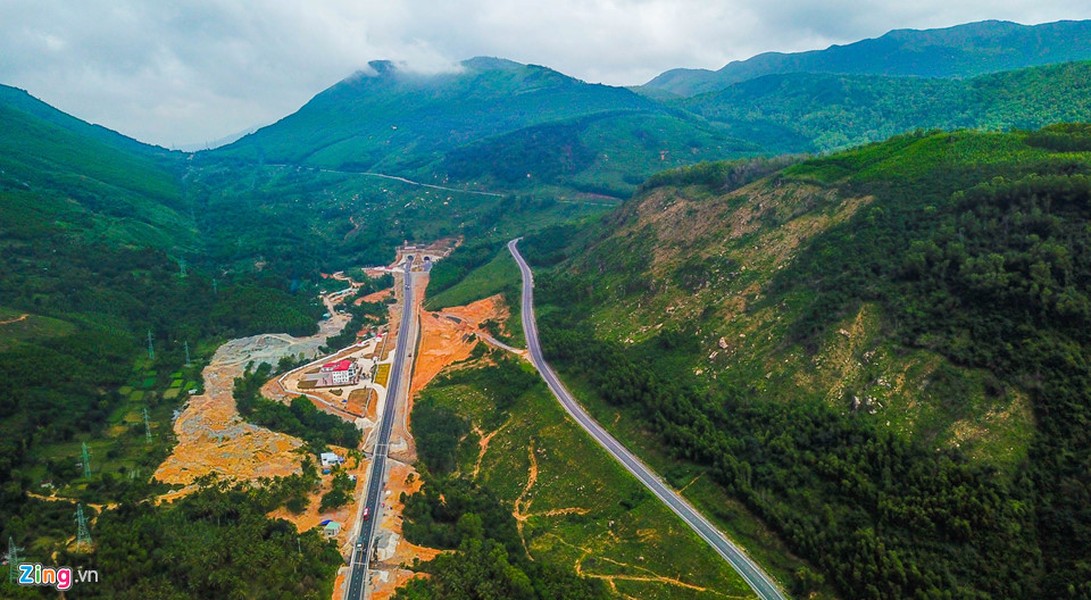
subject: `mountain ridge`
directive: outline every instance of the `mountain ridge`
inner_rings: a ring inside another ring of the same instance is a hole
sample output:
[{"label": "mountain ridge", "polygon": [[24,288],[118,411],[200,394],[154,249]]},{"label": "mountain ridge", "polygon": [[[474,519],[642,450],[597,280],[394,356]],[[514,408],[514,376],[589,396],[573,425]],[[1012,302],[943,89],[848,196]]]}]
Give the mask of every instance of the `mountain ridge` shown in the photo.
[{"label": "mountain ridge", "polygon": [[881,140],[914,129],[942,129],[975,128],[991,130],[1035,129],[1055,122],[1091,120],[1091,60],[1039,66],[960,79],[903,77],[872,74],[805,73],[771,74],[732,84],[725,89],[680,100],[676,104],[708,119],[726,124],[736,136],[749,138],[768,149],[791,153],[829,151]]},{"label": "mountain ridge", "polygon": [[[359,71],[314,96],[296,112],[225,147],[210,151],[209,156],[364,171],[379,171],[444,185],[450,178],[464,184],[495,186],[509,190],[544,185],[623,197],[650,173],[661,168],[758,151],[757,147],[726,135],[720,126],[622,88],[588,83],[548,68],[490,57],[478,57],[461,61],[462,70],[425,75],[404,70],[391,61],[371,62],[373,73]],[[464,168],[469,156],[475,164],[473,170]]]},{"label": "mountain ridge", "polygon": [[730,85],[765,75],[799,72],[824,73],[845,73],[932,77],[967,77],[1031,66],[1091,59],[1091,20],[1058,21],[1036,25],[1024,25],[1008,21],[991,20],[931,29],[896,29],[877,37],[825,48],[794,53],[766,52],[744,60],[733,61],[716,71],[701,69],[674,69],[664,72],[638,88],[685,97],[718,90]]}]

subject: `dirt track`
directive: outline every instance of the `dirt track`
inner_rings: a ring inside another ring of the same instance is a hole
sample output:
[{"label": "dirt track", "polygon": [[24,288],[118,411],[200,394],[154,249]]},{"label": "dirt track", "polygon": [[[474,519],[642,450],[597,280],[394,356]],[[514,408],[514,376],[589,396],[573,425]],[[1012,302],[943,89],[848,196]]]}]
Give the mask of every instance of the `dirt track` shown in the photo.
[{"label": "dirt track", "polygon": [[6,325],[15,323],[23,321],[30,317],[30,314],[26,313],[20,314],[20,316],[6,320],[0,321],[0,325]]}]

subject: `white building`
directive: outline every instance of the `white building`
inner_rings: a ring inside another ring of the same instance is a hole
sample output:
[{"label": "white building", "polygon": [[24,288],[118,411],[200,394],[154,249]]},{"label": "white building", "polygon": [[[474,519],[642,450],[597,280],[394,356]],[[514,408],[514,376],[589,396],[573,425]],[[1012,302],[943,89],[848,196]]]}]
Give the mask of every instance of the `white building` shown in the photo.
[{"label": "white building", "polygon": [[324,452],[320,454],[320,459],[322,467],[329,467],[342,464],[345,460],[334,452]]},{"label": "white building", "polygon": [[355,360],[349,359],[343,359],[338,361],[323,364],[320,370],[320,376],[317,383],[318,387],[325,387],[343,385],[354,385],[359,382],[360,371]]}]

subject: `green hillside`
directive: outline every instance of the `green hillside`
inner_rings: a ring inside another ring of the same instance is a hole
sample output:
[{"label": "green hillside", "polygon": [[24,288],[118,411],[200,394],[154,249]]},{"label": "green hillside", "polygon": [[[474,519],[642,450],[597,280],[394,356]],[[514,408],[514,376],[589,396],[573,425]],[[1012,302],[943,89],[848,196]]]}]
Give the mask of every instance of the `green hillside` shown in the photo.
[{"label": "green hillside", "polygon": [[712,121],[723,122],[731,133],[778,152],[822,152],[873,142],[916,129],[982,128],[992,130],[1035,129],[1052,123],[1091,120],[1091,62],[1076,62],[987,75],[967,80],[865,75],[809,74],[770,75],[735,84],[719,92],[697,96],[680,102],[682,106]]},{"label": "green hillside", "polygon": [[59,110],[32,96],[24,90],[0,84],[0,104],[12,109],[28,114],[79,136],[91,139],[116,149],[146,156],[165,157],[179,155],[161,147],[148,145],[101,126],[91,124]]},{"label": "green hillside", "polygon": [[798,73],[870,74],[874,75],[953,78],[960,78],[1041,65],[1091,59],[1091,21],[1061,21],[1030,26],[1004,21],[984,21],[945,28],[924,30],[893,30],[880,37],[813,51],[794,53],[769,52],[741,61],[735,61],[716,71],[700,69],[674,69],[661,74],[640,88],[641,92],[686,97],[720,90],[734,84],[768,75]]},{"label": "green hillside", "polygon": [[[132,567],[127,584],[99,589],[86,596],[115,597],[125,588],[152,580],[151,567],[128,556],[131,548],[159,548],[160,543],[125,536],[172,536],[193,525],[180,508],[159,510],[147,502],[140,510],[112,512],[97,521],[94,535],[99,551],[92,566],[85,554],[69,551],[74,503],[117,503],[129,509],[164,490],[147,478],[170,452],[172,415],[184,400],[181,391],[200,387],[200,367],[222,339],[273,331],[312,333],[321,310],[309,294],[293,293],[287,279],[207,268],[205,245],[180,155],[148,146],[62,113],[13,88],[0,88],[0,378],[6,385],[0,403],[0,531],[31,554],[119,574]],[[271,506],[234,513],[201,534],[203,541],[216,531],[225,536],[266,535],[265,550],[298,552],[301,542],[313,546],[319,558],[298,564],[301,574],[331,581],[336,556],[316,535],[297,540],[297,533],[264,518]],[[33,589],[16,589],[5,581],[3,597],[39,597]],[[208,490],[205,507],[228,501],[226,490]],[[83,443],[93,456],[89,477],[79,467]],[[168,563],[183,571],[191,565],[175,559],[156,558],[157,574]],[[145,441],[142,418],[146,409],[153,438]],[[59,496],[53,503],[35,499],[30,492]],[[292,589],[292,583],[269,580],[264,585]],[[151,583],[149,589],[170,590],[172,582]],[[123,523],[143,522],[140,535]],[[154,360],[145,354],[149,337],[155,351]],[[178,261],[189,258],[189,271],[183,274]],[[189,540],[189,549],[204,542]]]},{"label": "green hillside", "polygon": [[[559,231],[525,240],[527,254],[542,266],[569,257],[537,277],[543,340],[549,354],[601,421],[680,481],[707,473],[711,484],[686,494],[713,515],[737,500],[820,572],[798,573],[794,587],[800,595],[826,581],[847,598],[1085,597],[1090,593],[1091,475],[1089,331],[1091,215],[1091,126],[1059,126],[1035,133],[938,133],[909,135],[767,173],[780,165],[747,163],[700,166],[658,176],[640,195],[592,229]],[[739,516],[720,523],[730,531],[739,527]]]},{"label": "green hillside", "polygon": [[[482,558],[468,541],[479,536],[532,580],[540,598],[603,598],[625,596],[651,600],[752,597],[752,593],[738,574],[571,422],[529,366],[494,352],[476,352],[474,358],[437,377],[414,402],[412,420],[425,488],[407,500],[405,535],[411,542],[458,550],[423,566],[434,578],[407,586],[398,597],[484,597],[504,579],[483,568]],[[476,517],[484,526],[476,535],[465,524]],[[509,592],[505,597],[536,597]],[[503,257],[514,269],[514,260],[508,255]]]},{"label": "green hillside", "polygon": [[91,125],[60,112],[16,89],[0,85],[0,214],[0,227],[24,230],[32,223],[51,223],[92,239],[170,249],[190,249],[199,245],[193,221],[183,198],[179,168],[181,156],[145,145],[100,127]]},{"label": "green hillside", "polygon": [[370,63],[375,74],[360,72],[317,95],[299,111],[224,148],[213,151],[213,156],[400,175],[434,183],[469,183],[511,190],[552,185],[591,192],[624,195],[652,171],[706,159],[737,156],[759,150],[753,145],[726,136],[720,127],[620,88],[588,84],[543,67],[490,58],[464,60],[458,72],[433,75],[413,74],[382,60]]}]

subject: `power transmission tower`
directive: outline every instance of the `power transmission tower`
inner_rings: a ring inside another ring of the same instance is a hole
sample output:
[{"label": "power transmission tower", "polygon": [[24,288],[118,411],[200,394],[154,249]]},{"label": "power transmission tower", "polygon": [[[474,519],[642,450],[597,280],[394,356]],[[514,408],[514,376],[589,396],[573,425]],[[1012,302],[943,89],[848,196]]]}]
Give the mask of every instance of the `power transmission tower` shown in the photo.
[{"label": "power transmission tower", "polygon": [[84,442],[82,445],[82,452],[81,450],[83,472],[84,478],[91,478],[90,459],[90,453],[86,443]]},{"label": "power transmission tower", "polygon": [[78,547],[82,546],[89,549],[92,544],[92,540],[90,535],[86,517],[83,510],[82,504],[78,504],[75,519],[78,524],[76,545]]},{"label": "power transmission tower", "polygon": [[148,354],[150,360],[154,360],[155,356],[154,350],[152,333],[150,329],[149,329],[147,334]]},{"label": "power transmission tower", "polygon": [[186,269],[186,262],[184,258],[179,258],[178,262],[180,269],[180,277],[185,278],[187,274]]},{"label": "power transmission tower", "polygon": [[188,345],[188,341],[184,341],[185,359],[185,366],[188,368],[192,366]]},{"label": "power transmission tower", "polygon": [[211,284],[212,282],[212,286],[214,294],[218,296],[218,284],[217,279],[213,278]]},{"label": "power transmission tower", "polygon": [[152,442],[152,436],[151,432],[148,412],[146,406],[143,409],[143,419],[145,427],[145,435],[147,444]]},{"label": "power transmission tower", "polygon": [[16,572],[21,561],[19,554],[23,549],[16,546],[11,536],[9,536],[8,545],[8,550],[4,557],[7,560],[9,568],[9,583],[15,584],[16,580]]}]

